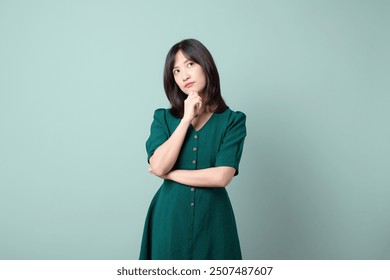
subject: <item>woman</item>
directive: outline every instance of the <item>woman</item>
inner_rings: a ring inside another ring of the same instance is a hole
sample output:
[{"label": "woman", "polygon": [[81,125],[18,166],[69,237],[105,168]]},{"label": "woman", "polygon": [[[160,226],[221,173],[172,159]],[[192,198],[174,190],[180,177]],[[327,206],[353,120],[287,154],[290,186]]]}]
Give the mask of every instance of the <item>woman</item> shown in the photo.
[{"label": "woman", "polygon": [[146,143],[150,173],[165,180],[152,201],[146,219],[141,248],[140,259],[242,259],[241,252],[233,210],[225,188],[238,172],[239,161],[241,157],[246,130],[245,123],[246,117],[244,113],[232,111],[225,103],[221,95],[218,71],[211,55],[204,45],[192,38],[175,44],[170,50],[166,58],[164,73],[164,88],[171,105],[171,109],[157,109],[154,113],[154,118],[151,128],[151,133]]}]

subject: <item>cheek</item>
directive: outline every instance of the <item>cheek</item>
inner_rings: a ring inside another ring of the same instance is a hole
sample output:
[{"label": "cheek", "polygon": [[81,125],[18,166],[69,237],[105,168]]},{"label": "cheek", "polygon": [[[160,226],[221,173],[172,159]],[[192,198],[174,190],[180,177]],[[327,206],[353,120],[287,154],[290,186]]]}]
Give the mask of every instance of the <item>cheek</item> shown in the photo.
[{"label": "cheek", "polygon": [[197,75],[201,81],[206,82],[206,78],[205,74],[202,69],[199,69],[198,73],[197,74]]},{"label": "cheek", "polygon": [[201,79],[203,86],[207,85],[206,84],[206,77],[202,72]]},{"label": "cheek", "polygon": [[180,82],[179,84],[178,79],[179,78],[175,77],[174,78],[176,85],[180,87]]},{"label": "cheek", "polygon": [[187,94],[186,90],[187,89],[183,87],[182,83],[179,82],[181,82],[180,79],[179,79],[175,77],[174,76],[175,83],[178,87],[183,93]]}]

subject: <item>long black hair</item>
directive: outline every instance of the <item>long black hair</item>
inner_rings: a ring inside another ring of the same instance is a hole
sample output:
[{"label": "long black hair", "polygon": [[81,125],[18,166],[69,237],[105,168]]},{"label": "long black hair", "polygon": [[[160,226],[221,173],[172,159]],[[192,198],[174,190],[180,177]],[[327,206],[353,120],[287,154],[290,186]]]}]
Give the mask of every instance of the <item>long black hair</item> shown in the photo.
[{"label": "long black hair", "polygon": [[174,80],[173,69],[175,61],[175,56],[178,51],[182,51],[183,55],[188,59],[191,60],[200,65],[206,77],[206,84],[204,89],[205,97],[205,105],[210,107],[213,112],[220,113],[224,111],[228,108],[221,95],[219,74],[212,56],[206,47],[200,42],[194,39],[187,39],[181,41],[173,46],[169,51],[166,58],[164,70],[164,87],[167,97],[171,104],[171,108],[170,110],[173,115],[177,117],[182,118],[184,114],[184,101],[188,96],[183,92],[181,90]]}]

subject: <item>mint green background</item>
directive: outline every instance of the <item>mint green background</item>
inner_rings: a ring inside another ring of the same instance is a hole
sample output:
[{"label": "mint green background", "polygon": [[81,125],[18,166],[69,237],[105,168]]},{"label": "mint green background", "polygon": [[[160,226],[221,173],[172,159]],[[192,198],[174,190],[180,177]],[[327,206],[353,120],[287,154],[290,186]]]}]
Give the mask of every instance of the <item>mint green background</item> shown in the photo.
[{"label": "mint green background", "polygon": [[244,259],[390,259],[390,82],[390,16],[390,1],[116,1],[1,1],[0,9],[0,259],[137,259],[145,215],[150,202],[160,183],[159,179],[147,173],[145,143],[155,108],[168,106],[162,86],[162,73],[165,56],[170,47],[179,40],[191,37],[201,40],[213,54],[220,72],[223,95],[232,109],[247,113],[248,134],[239,174],[228,188],[235,211]]}]

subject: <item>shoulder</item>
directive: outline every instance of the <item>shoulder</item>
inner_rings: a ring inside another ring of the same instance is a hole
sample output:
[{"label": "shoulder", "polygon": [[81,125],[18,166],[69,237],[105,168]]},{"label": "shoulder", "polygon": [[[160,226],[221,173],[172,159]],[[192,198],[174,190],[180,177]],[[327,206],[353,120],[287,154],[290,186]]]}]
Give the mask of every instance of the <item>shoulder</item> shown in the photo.
[{"label": "shoulder", "polygon": [[180,122],[181,119],[176,117],[171,113],[170,109],[164,108],[159,108],[154,111],[153,122],[160,125],[165,127],[170,131],[174,131],[174,130]]},{"label": "shoulder", "polygon": [[176,117],[172,115],[172,114],[168,108],[159,108],[154,111],[154,118],[156,119],[163,120],[167,120],[176,119]]},{"label": "shoulder", "polygon": [[165,115],[166,112],[165,111],[169,110],[165,108],[157,108],[154,112],[154,116],[161,116]]},{"label": "shoulder", "polygon": [[229,106],[224,112],[220,113],[221,117],[222,117],[227,120],[227,121],[229,124],[234,123],[244,123],[245,125],[246,118],[246,114],[241,111],[236,111],[232,110]]},{"label": "shoulder", "polygon": [[226,134],[233,135],[246,135],[246,114],[240,111],[235,111],[230,108],[226,109],[221,113],[216,114],[215,120],[216,119],[217,119],[219,130],[220,128],[222,132]]}]

